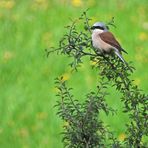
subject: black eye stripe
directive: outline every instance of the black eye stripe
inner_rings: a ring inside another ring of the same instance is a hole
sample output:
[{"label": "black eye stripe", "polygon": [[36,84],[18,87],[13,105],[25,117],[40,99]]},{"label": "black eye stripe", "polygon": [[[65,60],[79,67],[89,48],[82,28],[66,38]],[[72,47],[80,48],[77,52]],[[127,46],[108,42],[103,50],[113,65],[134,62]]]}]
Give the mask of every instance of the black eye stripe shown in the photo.
[{"label": "black eye stripe", "polygon": [[105,30],[104,29],[104,28],[100,26],[92,26],[91,28],[92,30],[97,29]]}]

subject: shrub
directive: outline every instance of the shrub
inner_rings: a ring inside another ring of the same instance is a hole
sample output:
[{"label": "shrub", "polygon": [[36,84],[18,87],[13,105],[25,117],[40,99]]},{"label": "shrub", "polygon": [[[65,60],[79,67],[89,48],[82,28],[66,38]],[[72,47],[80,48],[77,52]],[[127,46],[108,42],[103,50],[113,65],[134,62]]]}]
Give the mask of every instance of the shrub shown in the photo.
[{"label": "shrub", "polygon": [[[86,12],[84,12],[79,19],[75,21],[72,21],[71,25],[66,27],[68,31],[59,42],[59,47],[46,50],[47,56],[51,53],[56,51],[58,54],[62,54],[67,55],[73,59],[70,65],[73,70],[78,70],[78,68],[83,62],[83,57],[89,56],[91,61],[95,63],[93,67],[97,68],[100,79],[97,86],[97,91],[90,92],[86,95],[86,99],[84,103],[80,103],[71,93],[72,88],[67,87],[66,81],[61,77],[56,79],[55,83],[58,90],[57,96],[61,99],[57,101],[56,108],[57,106],[58,110],[57,114],[67,123],[64,127],[63,138],[63,142],[65,147],[74,148],[84,148],[107,147],[121,148],[120,147],[130,148],[134,147],[135,148],[147,147],[143,141],[143,137],[147,135],[148,131],[147,124],[147,117],[148,119],[147,111],[148,105],[147,98],[148,100],[148,95],[142,93],[138,86],[133,84],[133,80],[129,79],[135,68],[131,66],[131,63],[125,64],[115,55],[108,56],[96,53],[92,46],[91,42],[90,27],[89,22],[90,20],[87,16]],[[123,142],[119,142],[114,135],[105,124],[99,117],[100,111],[104,111],[107,115],[110,113],[114,114],[115,110],[108,105],[106,101],[106,97],[108,94],[108,88],[111,84],[114,88],[122,94],[121,101],[124,105],[123,112],[129,116],[129,122],[126,126],[126,137]],[[113,19],[107,24],[110,25],[114,25]],[[83,26],[84,30],[79,30],[79,25]]]}]

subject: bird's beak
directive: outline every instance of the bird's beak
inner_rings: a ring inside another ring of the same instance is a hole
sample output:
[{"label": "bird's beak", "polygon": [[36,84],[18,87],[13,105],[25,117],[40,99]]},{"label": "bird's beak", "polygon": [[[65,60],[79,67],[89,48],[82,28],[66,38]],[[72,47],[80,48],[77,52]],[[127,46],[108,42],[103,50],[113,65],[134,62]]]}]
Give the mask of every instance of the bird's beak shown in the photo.
[{"label": "bird's beak", "polygon": [[94,30],[94,26],[93,26],[89,29]]}]

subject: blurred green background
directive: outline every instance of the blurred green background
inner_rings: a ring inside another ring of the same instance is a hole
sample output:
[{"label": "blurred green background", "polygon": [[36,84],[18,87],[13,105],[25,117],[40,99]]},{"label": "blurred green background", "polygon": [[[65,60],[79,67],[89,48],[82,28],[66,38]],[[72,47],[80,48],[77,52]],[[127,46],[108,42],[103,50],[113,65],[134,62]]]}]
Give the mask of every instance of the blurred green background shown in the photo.
[{"label": "blurred green background", "polygon": [[[56,91],[54,87],[54,78],[63,75],[65,79],[69,80],[69,85],[74,88],[73,94],[79,98],[85,99],[85,94],[95,88],[98,78],[96,70],[92,70],[88,59],[82,66],[77,73],[71,73],[68,64],[71,60],[66,57],[53,54],[47,58],[43,49],[53,46],[57,46],[60,39],[65,31],[64,27],[70,23],[70,18],[74,19],[79,17],[82,12],[88,8],[90,8],[88,13],[90,18],[92,18],[92,24],[96,21],[109,21],[114,15],[116,28],[111,29],[119,41],[129,54],[124,56],[127,61],[133,61],[133,65],[137,68],[132,77],[137,85],[146,93],[148,92],[148,75],[147,77],[148,68],[148,4],[147,0],[64,0],[0,0],[0,147],[5,148],[62,148],[61,137],[60,133],[64,124],[56,114],[56,108],[52,107],[55,105],[57,99],[55,96]],[[107,100],[111,106],[118,110],[118,113],[116,117],[101,115],[106,124],[109,124],[111,129],[115,134],[119,140],[123,140],[126,136],[124,123],[128,123],[128,117],[122,113],[122,108],[123,106],[119,99],[120,94],[111,88],[110,91],[111,95]]]}]

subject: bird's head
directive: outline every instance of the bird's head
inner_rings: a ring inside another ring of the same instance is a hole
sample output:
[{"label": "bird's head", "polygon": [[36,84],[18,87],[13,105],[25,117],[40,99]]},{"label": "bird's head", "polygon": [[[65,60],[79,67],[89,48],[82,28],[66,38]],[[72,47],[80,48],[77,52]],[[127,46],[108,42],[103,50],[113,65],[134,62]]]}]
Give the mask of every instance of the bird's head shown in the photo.
[{"label": "bird's head", "polygon": [[99,31],[101,34],[101,32],[105,32],[109,30],[109,27],[104,24],[106,23],[100,22],[96,22],[91,28],[92,31]]}]

